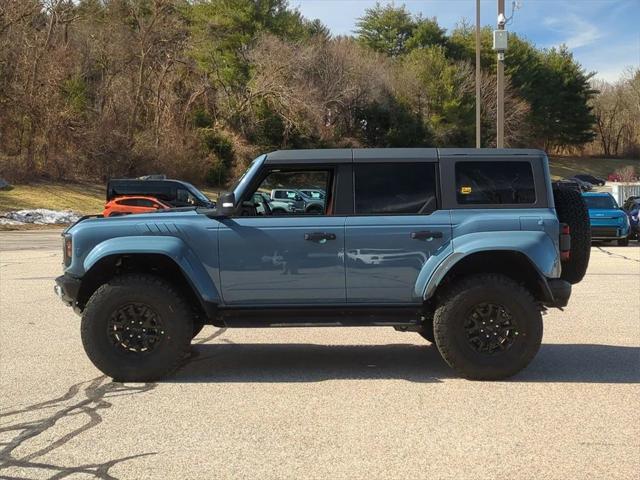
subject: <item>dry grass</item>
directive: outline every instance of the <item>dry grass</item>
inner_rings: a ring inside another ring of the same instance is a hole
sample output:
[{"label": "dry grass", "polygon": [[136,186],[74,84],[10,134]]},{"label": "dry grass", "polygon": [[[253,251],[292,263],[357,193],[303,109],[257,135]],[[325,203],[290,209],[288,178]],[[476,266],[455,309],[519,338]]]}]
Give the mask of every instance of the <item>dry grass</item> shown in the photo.
[{"label": "dry grass", "polygon": [[606,179],[608,175],[619,169],[629,166],[635,167],[636,172],[640,172],[640,159],[614,159],[592,158],[588,157],[584,158],[570,157],[550,157],[550,167],[551,173],[554,179],[565,178],[573,176],[574,174],[581,173],[589,174]]},{"label": "dry grass", "polygon": [[[97,214],[103,210],[105,202],[105,186],[101,184],[85,183],[39,182],[30,184],[16,185],[10,190],[0,190],[0,212],[5,212],[23,209],[44,208],[55,210],[70,210],[82,214]],[[214,201],[222,189],[210,189],[204,188],[202,192]]]},{"label": "dry grass", "polygon": [[41,182],[23,185],[16,185],[10,190],[0,190],[0,212],[24,209],[39,208],[44,208],[56,210],[71,210],[83,214],[95,214],[101,212],[104,207],[105,199],[105,186],[89,183]]}]

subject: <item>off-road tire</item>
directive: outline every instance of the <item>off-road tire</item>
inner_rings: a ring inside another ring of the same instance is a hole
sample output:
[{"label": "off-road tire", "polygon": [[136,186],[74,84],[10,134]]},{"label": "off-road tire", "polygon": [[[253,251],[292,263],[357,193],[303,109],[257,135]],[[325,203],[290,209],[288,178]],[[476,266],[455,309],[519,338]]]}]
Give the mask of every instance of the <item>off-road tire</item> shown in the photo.
[{"label": "off-road tire", "polygon": [[559,221],[568,224],[570,228],[571,242],[570,259],[562,262],[561,278],[572,284],[575,284],[581,281],[586,273],[589,261],[591,246],[591,230],[588,209],[580,193],[571,189],[565,188],[555,188],[553,191],[556,211]]},{"label": "off-road tire", "polygon": [[[436,345],[446,363],[463,377],[475,380],[497,380],[509,377],[519,372],[529,364],[538,351],[541,343],[543,330],[541,313],[530,292],[520,285],[506,276],[494,274],[482,274],[462,278],[444,295],[434,314],[434,333]],[[476,351],[469,342],[464,326],[468,316],[477,305],[492,302],[502,305],[510,311],[517,325],[517,335],[511,346],[507,350],[490,354]]]},{"label": "off-road tire", "polygon": [[618,246],[628,246],[629,244],[629,237],[626,237],[622,239],[618,239],[617,242]]},{"label": "off-road tire", "polygon": [[[81,325],[81,335],[84,348],[89,358],[98,369],[116,381],[126,382],[153,381],[162,378],[176,369],[188,352],[194,329],[192,312],[184,298],[172,284],[157,276],[138,274],[128,274],[116,277],[97,289],[88,302],[82,316]],[[152,351],[141,353],[128,352],[115,345],[109,335],[108,326],[112,313],[130,303],[138,303],[150,306],[161,319],[164,334]]]}]

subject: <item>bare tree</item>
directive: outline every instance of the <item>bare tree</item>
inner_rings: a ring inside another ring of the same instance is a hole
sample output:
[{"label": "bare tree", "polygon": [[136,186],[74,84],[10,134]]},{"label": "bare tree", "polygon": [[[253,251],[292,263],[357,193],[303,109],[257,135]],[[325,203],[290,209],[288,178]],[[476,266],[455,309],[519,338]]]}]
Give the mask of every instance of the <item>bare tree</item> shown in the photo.
[{"label": "bare tree", "polygon": [[603,81],[595,82],[593,86],[600,92],[593,100],[593,110],[596,120],[597,137],[596,141],[599,145],[602,154],[608,157],[625,155],[629,156],[640,155],[640,70],[629,69],[619,81],[613,84]]}]

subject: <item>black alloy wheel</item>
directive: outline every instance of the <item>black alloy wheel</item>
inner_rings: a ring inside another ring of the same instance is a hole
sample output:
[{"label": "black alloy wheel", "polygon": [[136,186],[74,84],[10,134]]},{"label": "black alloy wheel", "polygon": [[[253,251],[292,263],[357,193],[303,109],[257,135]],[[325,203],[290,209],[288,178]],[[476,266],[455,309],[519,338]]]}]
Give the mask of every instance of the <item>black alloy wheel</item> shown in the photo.
[{"label": "black alloy wheel", "polygon": [[465,330],[469,344],[474,351],[488,355],[494,355],[505,351],[512,347],[519,333],[517,329],[517,324],[512,314],[505,306],[492,303],[482,303],[475,306],[469,313],[464,325]]},{"label": "black alloy wheel", "polygon": [[123,351],[138,354],[144,354],[153,351],[162,340],[165,333],[161,318],[151,307],[145,304],[136,302],[126,304],[114,311],[109,320],[107,326],[109,338],[116,347]]}]

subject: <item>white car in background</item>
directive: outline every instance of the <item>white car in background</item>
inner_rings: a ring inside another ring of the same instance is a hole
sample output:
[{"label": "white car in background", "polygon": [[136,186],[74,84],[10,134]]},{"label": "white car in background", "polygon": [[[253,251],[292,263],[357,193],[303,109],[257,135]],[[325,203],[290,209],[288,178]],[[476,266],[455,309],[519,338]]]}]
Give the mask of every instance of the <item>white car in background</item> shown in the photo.
[{"label": "white car in background", "polygon": [[256,192],[253,197],[253,200],[256,205],[256,209],[258,214],[265,215],[264,206],[265,202],[270,208],[272,213],[276,215],[283,214],[292,213],[296,210],[293,204],[289,202],[274,200],[271,199],[268,194],[261,192]]},{"label": "white car in background", "polygon": [[318,193],[316,193],[315,198],[304,193],[304,191],[315,192],[323,192],[321,190],[311,189],[302,189],[304,190],[283,188],[281,189],[273,189],[271,192],[271,200],[289,202],[293,204],[297,212],[301,212],[313,214],[323,214],[325,207],[325,198],[318,198]]}]

